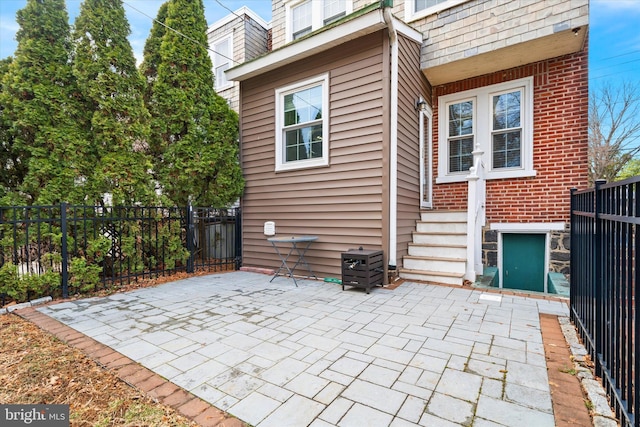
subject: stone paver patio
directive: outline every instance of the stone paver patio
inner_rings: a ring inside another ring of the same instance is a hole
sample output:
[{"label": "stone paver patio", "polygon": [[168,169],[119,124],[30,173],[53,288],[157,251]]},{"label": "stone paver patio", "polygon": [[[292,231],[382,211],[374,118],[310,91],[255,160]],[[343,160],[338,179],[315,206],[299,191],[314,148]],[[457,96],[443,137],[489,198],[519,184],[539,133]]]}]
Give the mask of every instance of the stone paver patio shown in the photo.
[{"label": "stone paver patio", "polygon": [[127,293],[60,303],[38,308],[42,312],[112,348],[208,402],[255,426],[437,426],[555,425],[540,326],[540,313],[568,316],[567,304],[560,301],[490,293],[468,288],[456,288],[407,282],[393,290],[375,288],[370,294],[354,289],[341,290],[339,285],[301,279],[297,288],[290,279],[280,277],[269,283],[270,276],[247,272],[235,272],[191,278]]}]

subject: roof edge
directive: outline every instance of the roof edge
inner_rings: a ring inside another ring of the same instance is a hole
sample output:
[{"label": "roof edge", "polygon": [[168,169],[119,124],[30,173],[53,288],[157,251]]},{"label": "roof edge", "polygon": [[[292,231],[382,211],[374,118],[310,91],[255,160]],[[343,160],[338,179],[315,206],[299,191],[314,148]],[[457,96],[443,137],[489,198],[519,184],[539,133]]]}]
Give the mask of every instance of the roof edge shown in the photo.
[{"label": "roof edge", "polygon": [[277,68],[300,60],[330,49],[336,46],[372,33],[387,27],[383,16],[382,9],[377,8],[364,14],[315,34],[289,44],[251,61],[241,64],[226,71],[227,80],[243,81]]},{"label": "roof edge", "polygon": [[235,19],[241,18],[244,14],[248,16],[255,21],[261,26],[267,30],[271,28],[271,22],[267,22],[255,12],[251,9],[246,6],[242,6],[242,7],[232,12],[210,25],[207,29],[207,34],[229,23]]}]

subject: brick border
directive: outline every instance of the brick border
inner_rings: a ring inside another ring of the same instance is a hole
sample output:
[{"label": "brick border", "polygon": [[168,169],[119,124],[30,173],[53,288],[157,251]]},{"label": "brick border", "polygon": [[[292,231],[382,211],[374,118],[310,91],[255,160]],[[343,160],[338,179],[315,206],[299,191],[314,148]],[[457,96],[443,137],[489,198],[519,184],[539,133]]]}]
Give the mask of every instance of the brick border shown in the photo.
[{"label": "brick border", "polygon": [[585,403],[588,399],[584,394],[579,379],[570,372],[574,366],[570,351],[560,326],[558,316],[547,314],[540,314],[540,320],[541,330],[551,393],[553,410],[557,427],[565,427],[579,425],[588,426],[594,423]]},{"label": "brick border", "polygon": [[155,401],[171,407],[183,416],[190,419],[204,427],[247,427],[245,423],[212,405],[109,347],[30,307],[26,307],[13,312],[43,330],[53,335],[65,343],[82,351],[85,355],[132,387],[138,390]]}]

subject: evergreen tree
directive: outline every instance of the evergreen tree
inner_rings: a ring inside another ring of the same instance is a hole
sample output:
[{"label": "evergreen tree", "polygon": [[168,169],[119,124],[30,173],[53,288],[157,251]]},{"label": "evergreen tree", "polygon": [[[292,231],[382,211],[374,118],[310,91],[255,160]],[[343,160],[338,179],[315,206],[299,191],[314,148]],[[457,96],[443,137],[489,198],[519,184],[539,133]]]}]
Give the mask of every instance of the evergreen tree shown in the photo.
[{"label": "evergreen tree", "polygon": [[[25,8],[17,12],[17,21],[20,26],[17,36],[18,45],[14,59],[4,75],[0,102],[2,106],[2,143],[12,147],[3,149],[8,153],[10,166],[7,178],[3,179],[14,193],[18,191],[23,203],[52,204],[62,201],[77,202],[84,199],[82,180],[91,164],[87,155],[86,136],[81,113],[82,103],[69,61],[71,49],[69,24],[64,0],[28,0]],[[6,168],[8,159],[3,159]]]},{"label": "evergreen tree", "polygon": [[155,198],[150,172],[153,163],[148,155],[149,114],[143,102],[144,82],[136,66],[132,49],[127,38],[130,33],[130,29],[121,0],[85,0],[75,23],[74,39],[75,43],[74,71],[81,89],[89,101],[92,146],[98,159],[89,182],[97,202],[101,201],[103,193],[111,194],[114,206],[138,202],[151,204]]},{"label": "evergreen tree", "polygon": [[155,149],[158,154],[155,168],[164,193],[176,204],[183,205],[190,201],[194,204],[205,206],[225,206],[234,202],[240,195],[244,185],[238,161],[238,116],[213,89],[212,63],[207,52],[206,24],[202,0],[170,0],[167,7],[165,24],[175,31],[165,30],[161,43],[157,75],[148,105],[152,115]]},{"label": "evergreen tree", "polygon": [[158,66],[161,60],[160,51],[162,40],[166,31],[165,23],[167,14],[168,3],[164,2],[159,8],[157,16],[152,25],[149,36],[146,41],[143,52],[143,60],[139,70],[146,81],[145,101],[150,100],[154,84],[158,75]]},{"label": "evergreen tree", "polygon": [[[16,152],[13,135],[11,131],[11,122],[8,117],[8,112],[4,103],[0,103],[0,164],[2,167],[2,174],[0,174],[0,201],[11,191],[15,191],[19,183],[23,180],[26,170],[21,162],[23,157]],[[0,61],[0,99],[3,99],[4,86],[2,83],[5,76],[8,73],[10,64],[13,60],[11,56]]]},{"label": "evergreen tree", "polygon": [[[158,67],[161,61],[160,50],[161,44],[166,30],[165,23],[167,14],[168,4],[166,1],[160,7],[156,18],[153,23],[149,36],[146,41],[143,52],[143,60],[140,66],[140,71],[146,82],[144,97],[145,104],[150,112],[156,111],[156,107],[153,103],[153,94],[156,81],[158,77]],[[152,120],[151,124],[150,151],[151,155],[155,158],[160,155],[159,148],[161,145],[159,141],[160,132],[153,127],[158,124],[161,120]]]}]

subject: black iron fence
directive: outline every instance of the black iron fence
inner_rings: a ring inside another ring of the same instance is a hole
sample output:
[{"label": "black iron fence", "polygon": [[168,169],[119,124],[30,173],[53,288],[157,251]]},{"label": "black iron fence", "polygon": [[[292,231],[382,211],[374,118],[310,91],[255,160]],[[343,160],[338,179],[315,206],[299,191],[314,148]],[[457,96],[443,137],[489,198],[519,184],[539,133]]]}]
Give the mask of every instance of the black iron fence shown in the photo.
[{"label": "black iron fence", "polygon": [[640,266],[637,258],[640,248],[640,176],[614,183],[597,182],[594,189],[571,191],[571,315],[595,365],[596,375],[601,378],[617,416],[624,425],[639,427],[640,422],[640,329],[638,292],[640,288]]},{"label": "black iron fence", "polygon": [[182,272],[236,270],[241,266],[240,210],[191,207],[178,208],[132,206],[128,207],[75,206],[64,203],[56,206],[22,206],[0,207],[0,297],[17,300],[59,292],[65,298],[71,293],[95,290],[140,279],[150,279]]}]

